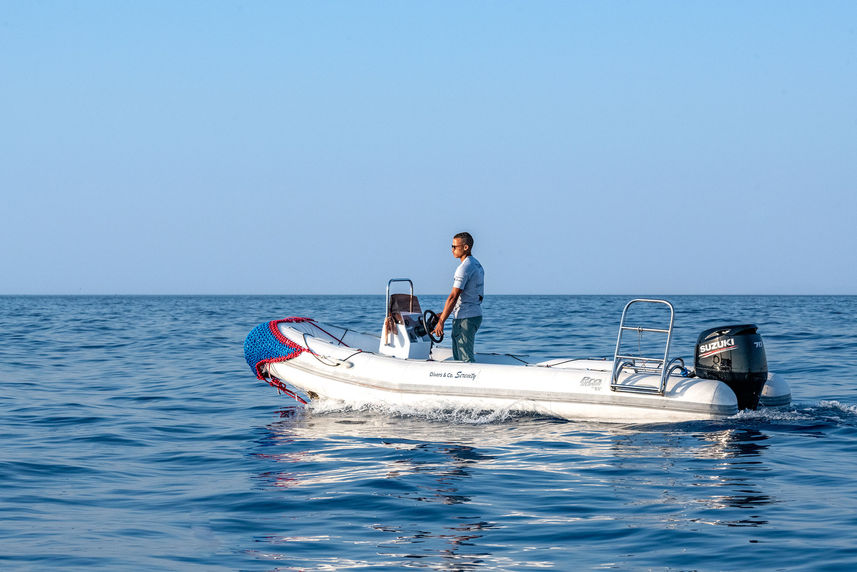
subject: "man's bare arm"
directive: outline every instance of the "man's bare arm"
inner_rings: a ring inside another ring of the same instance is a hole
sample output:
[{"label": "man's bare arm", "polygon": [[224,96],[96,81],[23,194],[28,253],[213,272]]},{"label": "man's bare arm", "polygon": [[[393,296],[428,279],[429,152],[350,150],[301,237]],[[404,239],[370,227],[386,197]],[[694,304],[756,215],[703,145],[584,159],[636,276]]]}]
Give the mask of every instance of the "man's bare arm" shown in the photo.
[{"label": "man's bare arm", "polygon": [[439,317],[438,323],[433,332],[437,336],[443,335],[443,328],[445,320],[447,319],[452,312],[455,305],[461,293],[461,289],[453,287],[450,294],[447,299],[444,308]]}]

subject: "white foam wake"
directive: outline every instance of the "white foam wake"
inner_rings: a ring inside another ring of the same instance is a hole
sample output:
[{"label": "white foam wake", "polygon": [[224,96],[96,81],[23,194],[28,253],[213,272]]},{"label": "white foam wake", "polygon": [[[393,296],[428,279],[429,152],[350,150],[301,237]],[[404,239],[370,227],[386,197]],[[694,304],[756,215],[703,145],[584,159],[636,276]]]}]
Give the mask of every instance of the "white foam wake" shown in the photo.
[{"label": "white foam wake", "polygon": [[317,399],[309,403],[306,409],[314,414],[322,414],[350,412],[366,412],[379,415],[395,417],[414,417],[434,421],[439,421],[460,424],[485,424],[503,422],[517,416],[506,409],[493,410],[471,409],[462,408],[458,409],[442,409],[430,406],[418,406],[399,404],[356,402],[346,402],[329,399]]}]

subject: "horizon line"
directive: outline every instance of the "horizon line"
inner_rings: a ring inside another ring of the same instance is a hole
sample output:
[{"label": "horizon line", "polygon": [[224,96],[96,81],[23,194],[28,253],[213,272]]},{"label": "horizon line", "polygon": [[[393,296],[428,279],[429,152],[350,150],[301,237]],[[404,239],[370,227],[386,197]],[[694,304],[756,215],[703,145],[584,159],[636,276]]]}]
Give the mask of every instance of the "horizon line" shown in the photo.
[{"label": "horizon line", "polygon": [[[361,294],[319,293],[257,293],[253,294],[223,293],[8,293],[0,295],[0,297],[125,297],[270,297],[286,297],[295,296],[310,297],[314,296],[321,297],[337,296],[346,297],[385,296],[383,293]],[[855,293],[669,293],[655,294],[603,293],[497,293],[484,295],[485,297],[498,296],[553,296],[557,297],[568,296],[612,296],[637,297],[645,295],[660,296],[664,297],[669,296],[793,296],[797,297],[822,296],[857,296]],[[417,296],[447,296],[447,293],[424,293]]]}]

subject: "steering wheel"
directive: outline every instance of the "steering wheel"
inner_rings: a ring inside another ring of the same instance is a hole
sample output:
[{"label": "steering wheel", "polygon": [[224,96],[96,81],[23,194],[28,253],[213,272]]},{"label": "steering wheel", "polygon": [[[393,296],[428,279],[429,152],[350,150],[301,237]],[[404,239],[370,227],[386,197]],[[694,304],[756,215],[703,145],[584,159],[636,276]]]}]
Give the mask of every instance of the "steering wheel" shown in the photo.
[{"label": "steering wheel", "polygon": [[422,316],[426,326],[427,334],[432,341],[437,344],[441,343],[444,337],[442,333],[438,339],[432,333],[439,322],[439,317],[433,310],[426,310]]}]

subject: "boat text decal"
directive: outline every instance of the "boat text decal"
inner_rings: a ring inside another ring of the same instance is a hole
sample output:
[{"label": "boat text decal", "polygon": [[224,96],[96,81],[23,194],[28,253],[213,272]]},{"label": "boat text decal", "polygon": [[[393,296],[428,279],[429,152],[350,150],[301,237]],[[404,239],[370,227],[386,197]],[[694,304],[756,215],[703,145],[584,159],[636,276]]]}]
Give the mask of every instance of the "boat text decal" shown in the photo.
[{"label": "boat text decal", "polygon": [[454,379],[466,379],[475,380],[477,375],[476,373],[466,373],[462,371],[452,372],[433,372],[429,372],[429,377],[449,378]]},{"label": "boat text decal", "polygon": [[602,378],[594,378],[586,376],[581,379],[580,384],[581,387],[590,387],[596,390],[600,390],[602,382]]}]

